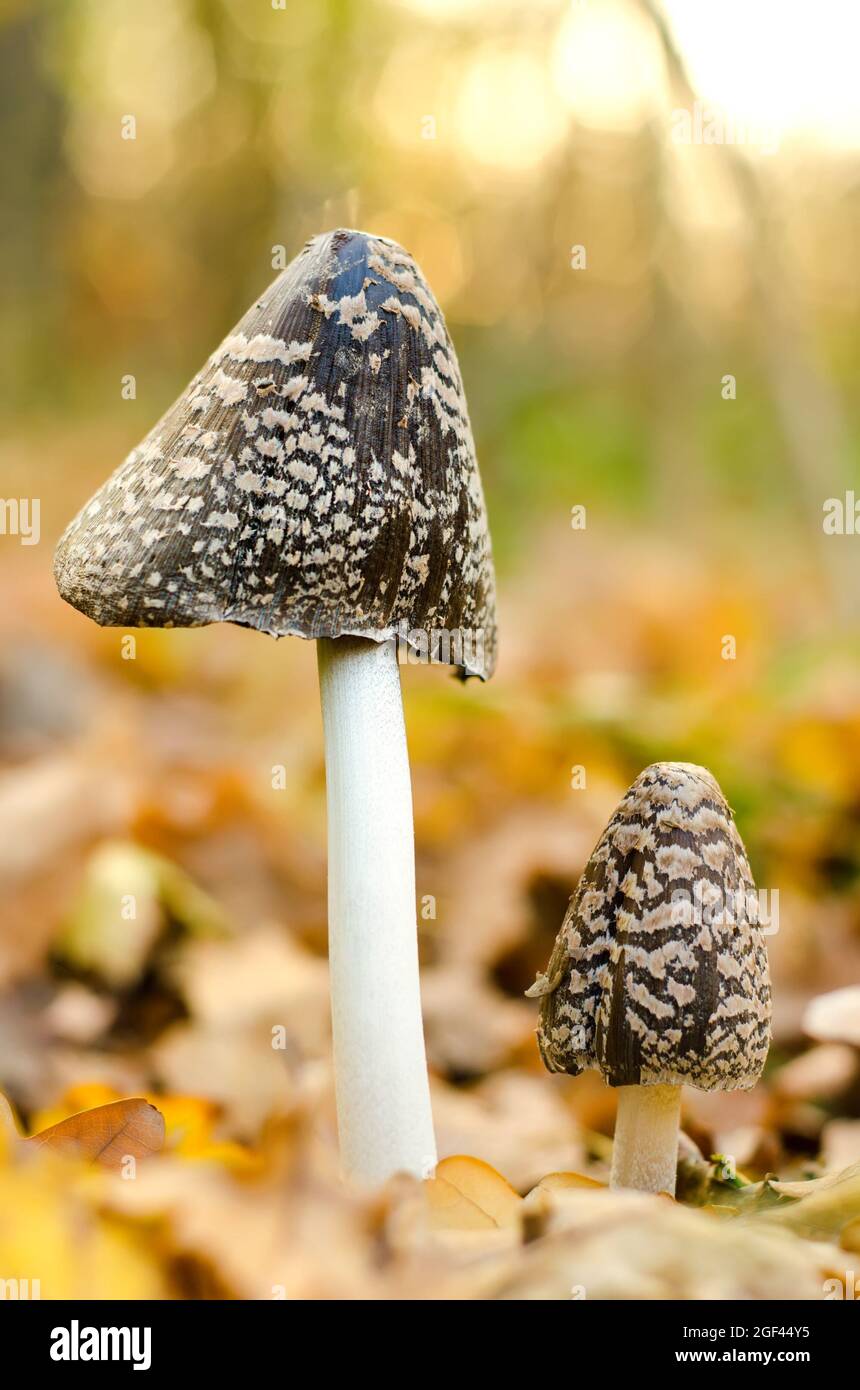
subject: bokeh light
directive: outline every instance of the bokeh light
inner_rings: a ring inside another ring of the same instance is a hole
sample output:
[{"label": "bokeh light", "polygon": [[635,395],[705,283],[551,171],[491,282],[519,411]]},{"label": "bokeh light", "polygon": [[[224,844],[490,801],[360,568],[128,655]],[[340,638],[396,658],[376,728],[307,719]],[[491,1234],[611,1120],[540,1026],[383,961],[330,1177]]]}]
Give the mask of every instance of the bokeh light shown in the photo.
[{"label": "bokeh light", "polygon": [[469,61],[462,76],[456,115],[458,135],[464,149],[477,160],[498,170],[525,171],[537,167],[560,142],[566,131],[565,116],[556,95],[546,81],[545,69],[540,57],[513,47],[493,47],[488,45]]},{"label": "bokeh light", "polygon": [[611,130],[634,130],[657,112],[665,101],[666,91],[662,57],[657,41],[640,14],[618,0],[602,0],[601,5],[572,5],[559,28],[552,55],[552,71],[557,90],[575,117],[584,123]]}]

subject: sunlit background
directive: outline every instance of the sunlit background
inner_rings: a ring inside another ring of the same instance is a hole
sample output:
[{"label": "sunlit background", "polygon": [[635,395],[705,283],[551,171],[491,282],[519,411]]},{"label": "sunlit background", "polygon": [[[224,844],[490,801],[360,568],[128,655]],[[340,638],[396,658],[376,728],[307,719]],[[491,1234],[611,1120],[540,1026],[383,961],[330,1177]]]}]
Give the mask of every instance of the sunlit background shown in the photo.
[{"label": "sunlit background", "polygon": [[[274,274],[272,257],[335,225],[353,225],[400,240],[420,261],[443,307],[460,356],[491,520],[500,581],[500,666],[491,685],[460,687],[439,670],[404,672],[416,805],[419,893],[436,899],[436,916],[420,921],[428,1036],[443,1147],[479,1152],[523,1186],[572,1143],[598,1163],[612,1108],[599,1082],[544,1078],[533,1042],[534,1010],[521,993],[545,962],[571,889],[617,797],[648,760],[679,757],[711,765],[735,809],[762,888],[780,891],[780,929],[770,942],[777,1006],[772,1073],[804,1051],[805,1001],[860,976],[860,536],[824,534],[823,504],[857,485],[860,196],[860,10],[842,0],[661,0],[134,0],[5,0],[0,21],[2,252],[2,497],[41,499],[41,543],[0,535],[0,861],[4,906],[0,954],[0,1085],[31,1118],[81,1084],[201,1096],[217,1104],[221,1133],[248,1143],[284,1102],[284,1073],[266,1045],[271,1019],[287,1017],[298,1061],[326,1062],[324,777],[313,649],[234,629],[139,634],[135,660],[123,660],[122,632],[100,632],[59,603],[49,571],[53,543],[74,512],[144,434]],[[831,1123],[848,1124],[860,1159],[856,1073],[835,1097],[773,1121],[773,1095],[690,1097],[688,1122],[759,1169],[819,1159]],[[149,916],[132,941],[112,906],[122,876],[138,877]],[[210,953],[212,922],[234,935]],[[272,790],[272,767],[286,769],[286,790]]]}]

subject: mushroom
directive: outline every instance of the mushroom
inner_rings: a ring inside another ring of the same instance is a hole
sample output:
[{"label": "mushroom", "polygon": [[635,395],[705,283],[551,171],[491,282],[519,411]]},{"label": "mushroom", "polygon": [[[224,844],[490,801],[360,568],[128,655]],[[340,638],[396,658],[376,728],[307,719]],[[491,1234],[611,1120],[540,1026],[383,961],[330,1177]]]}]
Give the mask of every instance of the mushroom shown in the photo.
[{"label": "mushroom", "polygon": [[354,1179],[378,1183],[399,1169],[426,1176],[436,1158],[419,994],[412,801],[396,645],[413,659],[447,662],[462,676],[490,677],[495,663],[494,575],[484,502],[458,362],[441,312],[416,262],[396,242],[342,228],[313,238],[242,319],[155,428],[68,527],[55,554],[55,574],[61,597],[98,623],[111,626],[191,627],[225,620],[279,637],[289,634],[317,640],[326,761],[329,837],[329,939],[336,1094],[343,1170]]},{"label": "mushroom", "polygon": [[718,783],[706,769],[692,764],[665,762],[646,767],[625,794],[587,863],[560,930],[546,974],[541,974],[527,994],[541,998],[538,1042],[547,1069],[577,1075],[587,1068],[599,1069],[609,1086],[620,1088],[610,1186],[675,1194],[681,1088],[685,1083],[702,1090],[748,1089],[755,1084],[764,1066],[770,1039],[770,987],[766,948],[758,919],[758,901],[744,847]]}]

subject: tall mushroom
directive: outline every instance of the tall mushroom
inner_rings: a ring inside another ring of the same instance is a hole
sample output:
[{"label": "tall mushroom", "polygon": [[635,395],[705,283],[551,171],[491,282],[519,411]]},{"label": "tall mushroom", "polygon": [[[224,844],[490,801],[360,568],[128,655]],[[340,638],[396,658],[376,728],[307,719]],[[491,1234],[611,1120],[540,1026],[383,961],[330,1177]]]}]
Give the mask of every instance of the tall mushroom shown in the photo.
[{"label": "tall mushroom", "polygon": [[575,1075],[594,1067],[619,1091],[611,1186],[675,1193],[681,1087],[686,1083],[702,1090],[748,1089],[759,1079],[770,1040],[770,988],[766,948],[758,921],[758,903],[744,847],[718,784],[708,770],[692,764],[664,762],[647,766],[627,791],[588,861],[559,932],[546,975],[540,975],[527,994],[541,998],[538,1042],[547,1069]]},{"label": "tall mushroom", "polygon": [[484,501],[457,359],[441,312],[417,264],[400,246],[382,237],[342,229],[313,238],[242,319],[155,428],[69,526],[56,551],[55,575],[62,598],[102,625],[188,627],[226,620],[279,637],[290,634],[318,640],[329,811],[329,937],[335,1070],[342,1163],[346,1174],[367,1182],[382,1181],[397,1169],[425,1175],[436,1161],[420,1006],[411,790],[395,639],[422,658],[450,663],[463,676],[490,677],[495,663],[494,577]]}]

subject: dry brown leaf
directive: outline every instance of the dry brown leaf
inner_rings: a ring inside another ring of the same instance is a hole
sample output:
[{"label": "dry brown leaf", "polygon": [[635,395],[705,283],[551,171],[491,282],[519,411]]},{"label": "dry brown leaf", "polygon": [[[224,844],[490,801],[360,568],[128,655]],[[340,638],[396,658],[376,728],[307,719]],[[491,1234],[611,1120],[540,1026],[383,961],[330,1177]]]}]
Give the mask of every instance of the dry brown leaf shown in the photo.
[{"label": "dry brown leaf", "polygon": [[0,773],[0,870],[4,885],[4,918],[0,949],[0,981],[4,986],[38,967],[50,945],[57,918],[67,907],[70,882],[74,884],[80,871],[81,856],[95,837],[115,827],[124,814],[129,777],[129,759],[114,756],[105,759],[102,744],[111,745],[110,731],[96,744],[85,743],[61,757],[49,756]]},{"label": "dry brown leaf", "polygon": [[547,1175],[526,1194],[523,1206],[523,1237],[526,1242],[530,1242],[546,1234],[552,1221],[557,1195],[606,1188],[606,1184],[576,1172],[554,1172]]},{"label": "dry brown leaf", "polygon": [[860,1163],[856,1163],[841,1172],[804,1182],[785,1182],[769,1181],[767,1186],[780,1197],[799,1200],[782,1203],[751,1216],[748,1220],[758,1223],[766,1222],[781,1226],[809,1239],[825,1239],[837,1236],[845,1226],[860,1217]]},{"label": "dry brown leaf", "polygon": [[576,1172],[554,1172],[546,1175],[527,1195],[526,1200],[533,1198],[537,1193],[564,1191],[574,1189],[604,1189],[607,1185],[586,1175]]},{"label": "dry brown leaf", "polygon": [[456,965],[431,967],[422,972],[422,998],[429,1059],[433,1068],[444,1074],[484,1074],[504,1066],[518,1048],[533,1046],[534,1010],[523,1001],[509,999],[489,983],[478,969],[466,963]]},{"label": "dry brown leaf", "polygon": [[811,1048],[781,1067],[773,1078],[772,1087],[777,1097],[795,1100],[811,1100],[830,1099],[847,1090],[855,1081],[859,1068],[857,1050],[844,1043],[825,1043]]},{"label": "dry brown leaf", "polygon": [[819,1041],[826,1042],[834,1041],[848,1043],[856,1047],[860,1045],[860,985],[852,985],[815,997],[808,1003],[803,1019],[804,1032]]},{"label": "dry brown leaf", "polygon": [[434,1230],[464,1230],[509,1229],[515,1227],[521,1215],[522,1199],[506,1179],[488,1164],[471,1156],[455,1155],[444,1159],[438,1164],[435,1177],[427,1182],[425,1188],[430,1214],[430,1225]]},{"label": "dry brown leaf", "polygon": [[821,1161],[823,1169],[827,1172],[839,1172],[860,1161],[860,1119],[833,1119],[826,1124],[822,1132],[822,1144]]},{"label": "dry brown leaf", "polygon": [[445,962],[458,968],[483,967],[537,934],[534,959],[545,962],[549,941],[540,935],[528,902],[528,886],[536,874],[546,874],[562,883],[569,880],[569,892],[574,888],[578,874],[600,830],[599,811],[583,811],[584,820],[573,819],[567,805],[546,807],[530,803],[496,819],[491,830],[484,836],[467,840],[453,859],[449,876],[455,888],[447,915],[451,923],[469,922],[469,932],[455,931],[444,938]]},{"label": "dry brown leaf", "polygon": [[203,1261],[233,1296],[252,1299],[372,1299],[417,1296],[432,1281],[423,1265],[411,1276],[408,1267],[389,1272],[380,1266],[379,1246],[368,1240],[369,1212],[367,1200],[314,1163],[293,1166],[290,1147],[269,1177],[239,1182],[219,1165],[168,1157],[140,1172],[135,1182],[113,1183],[105,1198],[112,1211],[144,1221],[163,1220],[166,1248],[182,1262]]},{"label": "dry brown leaf", "polygon": [[24,1143],[39,1148],[47,1148],[64,1156],[82,1159],[112,1170],[120,1170],[125,1159],[149,1157],[163,1146],[165,1128],[163,1116],[152,1104],[141,1098],[130,1098],[80,1112],[27,1139]]},{"label": "dry brown leaf", "polygon": [[226,940],[200,939],[190,942],[173,964],[171,976],[182,994],[192,1018],[202,1026],[219,1030],[253,1027],[260,1023],[283,1025],[294,1048],[307,1055],[327,1055],[330,1047],[330,1001],[327,963],[310,952],[286,928],[272,923],[244,931],[240,936]]},{"label": "dry brown leaf", "polygon": [[[191,1095],[217,1104],[223,1110],[225,1133],[249,1143],[270,1117],[286,1117],[293,1112],[306,1084],[314,1084],[315,1065],[272,1046],[272,1033],[264,1022],[254,1027],[200,1026],[193,1020],[172,1025],[161,1037],[150,1053],[159,1088],[171,1093]],[[324,1066],[320,1089],[320,1100],[330,1072]]]},{"label": "dry brown leaf", "polygon": [[563,1090],[546,1072],[531,1074],[512,1068],[492,1075],[473,1087],[452,1087],[438,1081],[432,1086],[433,1109],[440,1152],[476,1154],[506,1176],[518,1191],[530,1190],[546,1172],[582,1167],[586,1163],[582,1135],[565,1101]]},{"label": "dry brown leaf", "polygon": [[495,1263],[485,1265],[484,1288],[476,1296],[484,1298],[586,1300],[814,1299],[822,1297],[825,1277],[839,1253],[832,1247],[796,1240],[789,1233],[744,1221],[715,1220],[710,1214],[656,1197],[636,1193],[569,1189],[553,1193],[542,1236],[520,1250],[502,1252]]},{"label": "dry brown leaf", "polygon": [[853,1252],[860,1253],[860,1217],[849,1222],[841,1231],[839,1242],[841,1248]]}]

